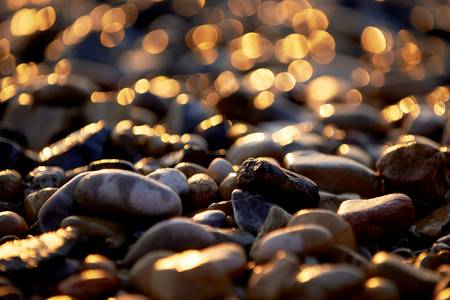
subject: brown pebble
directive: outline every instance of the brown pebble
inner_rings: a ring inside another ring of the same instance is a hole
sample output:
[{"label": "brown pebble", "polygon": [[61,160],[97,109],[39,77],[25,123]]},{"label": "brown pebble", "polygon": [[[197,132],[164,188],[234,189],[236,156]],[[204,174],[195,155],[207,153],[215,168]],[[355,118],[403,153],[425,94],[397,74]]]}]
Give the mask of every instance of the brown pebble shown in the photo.
[{"label": "brown pebble", "polygon": [[28,225],[22,217],[16,213],[11,211],[2,211],[4,212],[0,212],[0,237],[2,237],[8,235],[15,235],[20,236],[24,234],[28,229]]},{"label": "brown pebble", "polygon": [[201,209],[206,208],[212,203],[218,199],[218,186],[212,178],[205,174],[196,174],[188,179],[189,191],[186,199],[183,199],[183,214]]},{"label": "brown pebble", "polygon": [[103,295],[107,295],[114,292],[119,288],[120,284],[118,277],[114,273],[99,269],[92,269],[83,271],[79,274],[73,275],[65,279],[59,283],[58,288],[61,293],[77,298],[88,299],[99,299]]}]

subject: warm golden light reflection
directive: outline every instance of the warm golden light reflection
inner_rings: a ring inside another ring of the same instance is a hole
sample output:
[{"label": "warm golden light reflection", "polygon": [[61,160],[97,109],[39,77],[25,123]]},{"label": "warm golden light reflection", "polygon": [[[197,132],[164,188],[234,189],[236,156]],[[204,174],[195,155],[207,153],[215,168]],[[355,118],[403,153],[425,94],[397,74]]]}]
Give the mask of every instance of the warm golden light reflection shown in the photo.
[{"label": "warm golden light reflection", "polygon": [[300,34],[291,34],[287,36],[282,40],[282,48],[286,55],[293,59],[300,59],[305,57],[308,53],[308,39],[304,36]]},{"label": "warm golden light reflection", "polygon": [[250,73],[248,77],[247,76],[248,80],[249,87],[255,90],[260,91],[268,89],[273,86],[274,80],[275,78],[273,72],[269,69],[265,68],[261,68]]},{"label": "warm golden light reflection", "polygon": [[10,44],[8,40],[4,38],[2,39],[0,39],[0,61],[4,60],[9,54],[10,56]]},{"label": "warm golden light reflection", "polygon": [[52,27],[55,22],[56,18],[56,14],[55,11],[52,6],[48,6],[41,9],[37,12],[36,19],[37,25],[37,29],[41,31],[47,30],[51,27]]},{"label": "warm golden light reflection", "polygon": [[386,48],[386,39],[382,31],[376,27],[371,26],[367,26],[363,31],[361,35],[361,43],[363,48],[367,51],[375,54],[382,53]]},{"label": "warm golden light reflection", "polygon": [[275,26],[279,25],[284,21],[284,17],[283,13],[279,4],[279,2],[271,0],[270,0],[260,3],[262,4],[258,7],[257,14],[258,18],[260,21],[262,23],[269,26]]},{"label": "warm golden light reflection", "polygon": [[91,95],[90,98],[91,102],[96,103],[103,103],[109,100],[111,96],[109,93],[103,92],[94,91]]},{"label": "warm golden light reflection", "polygon": [[232,72],[228,71],[223,71],[225,72],[220,73],[216,80],[215,79],[214,85],[216,89],[221,95],[225,97],[233,93],[239,89],[239,84],[235,76]]},{"label": "warm golden light reflection", "polygon": [[163,52],[167,47],[169,43],[169,37],[166,31],[162,29],[156,29],[156,30],[149,32],[144,38],[142,44],[143,49],[147,52],[151,54],[157,54]]},{"label": "warm golden light reflection", "polygon": [[435,114],[439,116],[443,116],[446,112],[446,106],[444,102],[438,101],[440,102],[436,102],[433,106],[433,110]]},{"label": "warm golden light reflection", "polygon": [[201,122],[198,126],[203,130],[205,130],[209,128],[217,125],[224,121],[224,120],[223,116],[218,114],[212,117]]},{"label": "warm golden light reflection", "polygon": [[312,55],[312,58],[318,63],[323,64],[327,64],[331,62],[334,58],[336,54],[335,51],[335,47],[336,47],[334,39],[331,34],[325,31],[321,30],[314,30],[309,36],[309,49]]},{"label": "warm golden light reflection", "polygon": [[319,108],[319,113],[320,117],[325,118],[332,116],[334,114],[335,110],[334,106],[330,104],[321,104]]},{"label": "warm golden light reflection", "polygon": [[220,35],[218,29],[214,26],[209,24],[205,24],[197,27],[193,29],[191,37],[193,44],[196,49],[203,50],[209,50],[215,47],[216,43],[219,41]]},{"label": "warm golden light reflection", "polygon": [[117,31],[123,28],[125,24],[126,20],[126,16],[124,11],[120,8],[114,8],[107,10],[103,15],[101,19],[101,26],[104,31],[107,27],[111,27],[112,24],[115,24],[114,28],[120,28]]},{"label": "warm golden light reflection", "polygon": [[276,75],[274,84],[277,89],[281,91],[286,92],[291,90],[295,87],[296,81],[295,77],[290,73],[288,72],[281,72]]},{"label": "warm golden light reflection", "polygon": [[16,12],[12,18],[10,26],[11,33],[16,36],[23,36],[33,34],[37,29],[38,24],[36,19],[37,13],[36,9],[23,8]]},{"label": "warm golden light reflection", "polygon": [[400,120],[403,116],[403,114],[400,108],[396,105],[392,105],[388,106],[382,110],[382,115],[385,120],[389,122],[394,122]]},{"label": "warm golden light reflection", "polygon": [[267,109],[267,108],[271,106],[274,102],[275,97],[273,93],[269,91],[263,91],[254,97],[253,101],[253,105],[256,109],[261,110]]},{"label": "warm golden light reflection", "polygon": [[31,105],[33,102],[32,96],[30,94],[26,93],[21,93],[18,97],[18,103],[21,105]]},{"label": "warm golden light reflection", "polygon": [[197,250],[189,250],[181,253],[176,254],[157,260],[154,266],[155,270],[169,270],[173,269],[178,272],[182,272],[190,270],[195,268],[206,262],[207,260],[201,252]]},{"label": "warm golden light reflection", "polygon": [[355,104],[359,104],[362,102],[363,98],[361,92],[356,89],[350,89],[345,95],[345,99],[348,103]]},{"label": "warm golden light reflection", "polygon": [[241,43],[242,53],[247,57],[251,59],[255,59],[260,57],[263,55],[263,51],[260,40],[261,40],[261,35],[257,33],[253,32],[251,32],[243,35],[241,39]]},{"label": "warm golden light reflection", "polygon": [[205,3],[205,0],[173,0],[172,2],[172,6],[175,11],[179,14],[187,17],[192,16],[200,12],[200,11],[203,7]]},{"label": "warm golden light reflection", "polygon": [[169,98],[174,97],[179,94],[180,90],[180,85],[177,80],[169,78],[165,76],[158,76],[156,77],[155,77],[150,80],[150,84],[149,91],[153,94],[163,98]]},{"label": "warm golden light reflection", "polygon": [[125,34],[123,30],[118,23],[112,23],[107,26],[101,33],[100,37],[100,41],[102,45],[108,48],[112,48],[117,46],[120,42],[122,42],[125,36]]},{"label": "warm golden light reflection", "polygon": [[261,0],[249,0],[245,1],[237,0],[228,0],[228,5],[231,12],[237,16],[241,17],[245,17],[250,16],[255,14],[259,5],[260,5]]},{"label": "warm golden light reflection", "polygon": [[416,101],[414,97],[410,96],[404,98],[399,101],[398,105],[400,109],[403,113],[410,113],[413,109],[416,104]]},{"label": "warm golden light reflection", "polygon": [[324,12],[318,9],[308,8],[301,11],[295,14],[292,20],[292,26],[296,32],[303,33],[307,33],[316,30],[325,30],[328,28],[329,24],[328,18]]},{"label": "warm golden light reflection", "polygon": [[337,95],[340,89],[338,81],[334,77],[330,76],[322,76],[315,79],[308,84],[307,91],[308,99],[314,102],[325,102],[330,100]]},{"label": "warm golden light reflection", "polygon": [[355,85],[359,87],[363,87],[369,84],[370,79],[369,74],[364,68],[356,68],[352,71],[351,76],[352,80]]},{"label": "warm golden light reflection", "polygon": [[415,43],[409,42],[402,47],[401,51],[401,55],[405,62],[410,65],[415,65],[420,63],[421,61],[421,52],[417,45]]},{"label": "warm golden light reflection", "polygon": [[341,155],[345,155],[349,153],[350,149],[349,145],[347,144],[343,144],[341,145],[340,145],[337,152]]},{"label": "warm golden light reflection", "polygon": [[59,76],[67,76],[70,74],[72,67],[70,61],[67,59],[63,59],[59,61],[58,62],[55,66],[55,73]]},{"label": "warm golden light reflection", "polygon": [[142,94],[148,91],[150,86],[149,81],[146,79],[141,79],[136,82],[134,87],[135,91],[139,94]]},{"label": "warm golden light reflection", "polygon": [[385,83],[385,78],[384,73],[378,70],[374,70],[369,74],[370,78],[370,84],[376,87],[380,87],[384,85]]},{"label": "warm golden light reflection", "polygon": [[288,68],[288,72],[292,74],[297,82],[304,82],[310,79],[313,74],[313,70],[314,71],[312,66],[308,61],[304,60],[294,60],[293,62],[289,64]]},{"label": "warm golden light reflection", "polygon": [[121,105],[127,105],[132,103],[134,99],[135,95],[135,91],[130,88],[122,88],[124,89],[120,90],[117,96],[117,102]]}]

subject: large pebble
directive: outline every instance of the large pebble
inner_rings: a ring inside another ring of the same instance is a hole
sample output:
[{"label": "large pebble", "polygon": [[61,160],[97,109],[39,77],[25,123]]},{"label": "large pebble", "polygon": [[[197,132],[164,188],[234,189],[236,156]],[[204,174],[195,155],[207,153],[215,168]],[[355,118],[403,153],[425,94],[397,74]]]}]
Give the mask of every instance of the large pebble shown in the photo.
[{"label": "large pebble", "polygon": [[265,198],[261,195],[238,189],[237,189],[232,192],[231,202],[233,207],[233,211],[234,219],[236,223],[240,229],[248,231],[254,234],[258,233],[258,232],[263,225],[271,207],[275,205],[271,203]]},{"label": "large pebble", "polygon": [[186,176],[180,171],[174,168],[163,168],[156,170],[146,176],[155,180],[168,186],[179,195],[187,193],[189,189],[188,181]]},{"label": "large pebble", "polygon": [[121,170],[112,170],[106,170],[94,171],[83,177],[78,184],[75,193],[76,200],[80,207],[86,210],[104,214],[110,217],[117,217],[157,218],[176,216],[181,214],[181,201],[177,194],[168,187],[154,180],[132,172]]},{"label": "large pebble", "polygon": [[323,265],[316,265],[303,267],[296,277],[296,282],[289,294],[292,299],[317,300],[340,299],[346,299],[356,291],[363,285],[365,277],[364,273],[359,269],[353,266],[344,264],[334,265],[327,264]]},{"label": "large pebble", "polygon": [[408,264],[404,263],[400,257],[396,255],[383,252],[379,252],[373,257],[372,262],[373,264],[370,273],[371,276],[377,276],[386,278],[392,280],[398,288],[401,294],[409,299],[413,298],[418,299],[427,299],[432,293],[440,278],[439,274],[424,268],[418,269]]},{"label": "large pebble", "polygon": [[245,160],[250,157],[257,157],[264,156],[273,157],[278,159],[282,159],[283,152],[282,147],[273,141],[271,134],[257,133],[253,133],[242,137],[236,140],[234,144],[229,148],[227,152],[226,157],[232,164],[241,164]]},{"label": "large pebble", "polygon": [[379,180],[375,172],[367,167],[353,160],[343,157],[332,155],[323,154],[318,152],[305,150],[290,152],[284,158],[284,165],[290,170],[307,177],[316,182],[321,190],[337,194],[346,193],[355,193],[365,197],[373,197],[377,195],[379,188]]},{"label": "large pebble", "polygon": [[77,205],[75,201],[75,191],[78,184],[81,179],[89,173],[85,172],[79,174],[73,178],[56,191],[43,205],[39,211],[38,216],[38,222],[40,229],[44,232],[48,231],[55,230],[59,227],[62,220],[72,214],[76,211]]},{"label": "large pebble", "polygon": [[195,223],[185,218],[173,218],[159,223],[151,227],[139,238],[135,244],[131,246],[125,258],[125,263],[128,264],[135,262],[140,257],[151,251],[158,250],[183,251],[190,249],[200,249],[213,244],[215,242],[215,238],[213,234],[205,230],[203,226]]},{"label": "large pebble", "polygon": [[28,229],[28,225],[22,217],[16,213],[11,211],[2,211],[4,212],[0,212],[0,237],[2,237],[8,235],[13,235],[20,236],[24,234]]},{"label": "large pebble", "polygon": [[383,196],[370,199],[361,199],[344,201],[339,208],[338,214],[344,218],[352,227],[358,241],[376,241],[379,239],[391,237],[408,231],[414,220],[414,208],[411,199],[407,196],[403,194],[389,194]]},{"label": "large pebble", "polygon": [[355,248],[356,242],[354,234],[352,228],[348,222],[340,216],[333,212],[327,210],[321,209],[304,209],[296,213],[289,222],[287,226],[293,226],[303,224],[315,224],[323,226],[329,230],[332,235],[333,241],[337,244],[345,246],[351,248]]},{"label": "large pebble", "polygon": [[249,158],[240,167],[237,173],[236,183],[236,187],[259,193],[267,197],[273,202],[290,212],[295,212],[302,208],[315,207],[319,201],[318,186],[310,179],[281,168],[262,159],[257,159]]},{"label": "large pebble", "polygon": [[319,255],[327,250],[332,244],[332,237],[330,232],[325,227],[318,225],[298,225],[296,226],[279,229],[273,231],[264,236],[254,247],[251,254],[256,262],[266,262],[275,256],[276,252],[283,250],[298,255]]},{"label": "large pebble", "polygon": [[450,153],[446,147],[440,148],[434,144],[421,141],[412,136],[409,141],[397,144],[387,148],[376,164],[378,170],[383,178],[386,192],[400,192],[408,195],[413,199],[418,215],[427,211],[441,206],[446,204],[445,196],[450,189],[450,183],[447,175],[449,170]]}]

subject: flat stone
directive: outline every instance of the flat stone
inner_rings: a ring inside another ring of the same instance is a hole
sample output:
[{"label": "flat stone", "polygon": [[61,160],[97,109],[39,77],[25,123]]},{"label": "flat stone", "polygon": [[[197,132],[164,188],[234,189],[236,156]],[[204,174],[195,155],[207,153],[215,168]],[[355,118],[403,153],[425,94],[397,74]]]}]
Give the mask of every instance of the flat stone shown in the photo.
[{"label": "flat stone", "polygon": [[318,187],[313,181],[307,178],[276,166],[264,160],[249,158],[238,169],[236,181],[236,187],[262,194],[270,199],[274,203],[280,206],[290,212],[295,212],[302,208],[315,207],[319,201]]},{"label": "flat stone", "polygon": [[348,193],[355,193],[365,197],[373,197],[378,194],[379,184],[379,180],[375,172],[369,168],[351,159],[339,156],[324,154],[318,152],[306,150],[302,150],[289,153],[284,157],[284,164],[287,169],[307,177],[316,182],[321,190],[337,194]]},{"label": "flat stone", "polygon": [[215,238],[213,234],[204,229],[202,225],[196,224],[186,218],[174,218],[160,222],[146,230],[142,236],[131,246],[124,260],[125,264],[132,264],[139,258],[151,251],[160,250],[169,250],[177,252],[192,249],[200,249],[211,245],[215,242]]},{"label": "flat stone", "polygon": [[425,143],[412,136],[409,141],[393,145],[387,148],[379,159],[376,165],[377,169],[384,180],[384,185],[385,191],[389,193],[396,192],[404,193],[408,195],[413,199],[417,214],[422,214],[430,210],[446,204],[445,198],[448,193],[450,184],[447,177],[450,158],[450,151],[446,148],[441,148],[431,143]]},{"label": "flat stone", "polygon": [[75,193],[75,199],[80,207],[88,211],[100,213],[111,218],[118,217],[123,218],[130,217],[143,218],[166,218],[172,216],[176,216],[181,214],[181,201],[177,194],[168,187],[154,180],[132,172],[121,170],[116,170],[111,169],[91,172],[82,178],[77,185]]},{"label": "flat stone", "polygon": [[361,287],[364,283],[365,275],[361,270],[353,266],[344,264],[337,265],[327,264],[322,265],[304,266],[296,277],[296,281],[294,286],[288,295],[296,299],[315,300],[338,299],[346,299]]},{"label": "flat stone", "polygon": [[274,142],[270,134],[258,133],[253,133],[242,137],[236,140],[234,144],[228,149],[226,156],[227,160],[234,164],[240,164],[248,158],[253,157],[259,157],[264,156],[273,157],[278,159],[282,159],[283,151],[281,146]]},{"label": "flat stone", "polygon": [[233,213],[234,219],[236,223],[240,229],[248,231],[256,235],[263,225],[271,207],[274,205],[261,195],[253,193],[238,189],[233,191],[231,199],[231,203],[233,207]]},{"label": "flat stone", "polygon": [[325,227],[318,225],[299,225],[291,227],[274,230],[263,237],[252,251],[251,255],[257,263],[266,262],[275,256],[276,252],[283,250],[284,251],[299,255],[319,255],[328,249],[332,244],[332,237],[330,232]]},{"label": "flat stone", "polygon": [[372,267],[370,272],[370,276],[377,276],[386,278],[393,281],[396,285],[403,297],[411,298],[426,299],[432,295],[434,289],[440,278],[440,277],[437,273],[424,268],[418,269],[411,265],[404,263],[401,257],[396,255],[383,252],[378,252],[372,259]]},{"label": "flat stone", "polygon": [[333,240],[335,244],[342,245],[351,248],[356,248],[356,241],[354,233],[352,228],[348,222],[342,217],[335,213],[327,210],[321,209],[304,209],[296,213],[289,222],[287,226],[293,226],[303,224],[315,224],[323,226],[329,230],[332,236]]},{"label": "flat stone", "polygon": [[428,214],[415,222],[414,231],[419,234],[431,238],[435,238],[441,235],[444,228],[449,224],[450,220],[450,203],[444,206],[433,210]]},{"label": "flat stone", "polygon": [[189,190],[188,180],[186,176],[180,171],[174,168],[161,168],[154,171],[147,175],[148,178],[151,178],[161,183],[166,185],[179,195],[187,193]]},{"label": "flat stone", "polygon": [[391,237],[407,232],[413,223],[414,219],[414,208],[411,199],[407,196],[403,194],[389,194],[383,196],[370,199],[347,200],[343,202],[339,208],[338,213],[341,216],[351,225],[358,241],[376,241],[380,239]]}]

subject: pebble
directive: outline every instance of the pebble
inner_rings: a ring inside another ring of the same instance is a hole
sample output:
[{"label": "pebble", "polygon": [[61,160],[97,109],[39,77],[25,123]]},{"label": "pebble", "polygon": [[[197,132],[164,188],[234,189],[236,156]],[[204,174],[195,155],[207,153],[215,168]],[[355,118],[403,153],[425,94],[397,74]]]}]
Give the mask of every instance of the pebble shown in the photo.
[{"label": "pebble", "polygon": [[414,232],[427,237],[431,238],[435,238],[441,235],[444,228],[449,224],[450,220],[450,204],[441,207],[433,210],[430,213],[416,221],[414,227]]},{"label": "pebble", "polygon": [[205,174],[201,173],[202,174],[196,174],[188,179],[189,189],[188,195],[183,200],[183,214],[201,209],[207,208],[209,205],[217,200],[219,196],[218,191],[218,186],[212,178]]},{"label": "pebble", "polygon": [[237,172],[236,187],[259,193],[269,198],[273,203],[278,205],[290,212],[295,212],[302,208],[315,207],[319,201],[318,187],[313,181],[307,178],[276,166],[264,160],[249,158],[239,168]]},{"label": "pebble", "polygon": [[222,199],[226,200],[231,199],[231,195],[233,191],[236,187],[236,181],[237,175],[235,172],[231,172],[224,178],[220,184],[219,189],[220,194],[222,198]]},{"label": "pebble", "polygon": [[11,235],[22,236],[28,230],[28,226],[24,219],[21,216],[14,212],[10,211],[3,211],[1,212],[0,213],[0,237]]},{"label": "pebble", "polygon": [[343,218],[335,213],[327,210],[321,209],[304,209],[296,213],[289,222],[288,226],[302,225],[311,224],[315,224],[323,226],[329,230],[331,234],[334,243],[340,245],[353,249],[356,247],[356,241],[354,233],[352,228],[348,222]]},{"label": "pebble", "polygon": [[316,182],[321,190],[337,194],[348,193],[355,193],[365,197],[372,197],[377,196],[380,184],[376,173],[369,168],[353,160],[340,156],[330,155],[308,150],[301,150],[286,154],[283,161],[287,169],[307,177]]},{"label": "pebble", "polygon": [[199,251],[202,256],[208,261],[212,262],[219,271],[227,275],[230,279],[235,278],[241,275],[245,269],[247,261],[247,258],[245,252],[241,246],[235,243],[221,243],[203,249]]},{"label": "pebble", "polygon": [[0,157],[0,170],[13,169],[20,173],[23,177],[26,174],[38,165],[36,158],[28,152],[24,151],[19,145],[12,141],[4,138],[0,137],[0,153],[2,154]]},{"label": "pebble", "polygon": [[230,163],[239,165],[243,162],[248,158],[253,157],[259,157],[264,156],[273,157],[277,159],[281,159],[283,154],[283,150],[280,145],[275,142],[270,134],[258,133],[252,133],[239,138],[234,143],[228,150],[226,156],[227,159]]},{"label": "pebble", "polygon": [[370,199],[360,199],[344,201],[339,208],[338,213],[341,216],[351,225],[358,241],[378,241],[376,240],[392,237],[407,232],[414,221],[414,208],[411,200],[406,194],[390,194]]},{"label": "pebble", "polygon": [[195,223],[212,226],[213,227],[227,227],[228,223],[227,218],[227,216],[223,211],[219,210],[209,210],[195,214],[192,218],[192,219]]},{"label": "pebble", "polygon": [[227,216],[232,216],[233,214],[233,209],[232,204],[230,200],[225,201],[215,202],[208,206],[208,210],[220,210],[224,212]]},{"label": "pebble", "polygon": [[215,241],[214,235],[206,230],[202,225],[196,224],[186,218],[174,218],[160,222],[146,230],[142,236],[131,246],[124,260],[125,264],[129,265],[135,262],[139,258],[151,251],[160,250],[169,250],[178,252],[190,249],[200,249],[213,244]]},{"label": "pebble", "polygon": [[373,164],[373,160],[369,153],[368,153],[363,149],[360,147],[356,145],[348,144],[342,144],[338,149],[336,152],[336,155],[348,158],[358,162],[370,168],[372,168]]},{"label": "pebble", "polygon": [[364,284],[363,290],[360,296],[356,299],[367,300],[396,300],[400,299],[400,295],[398,290],[394,282],[388,279],[380,277],[374,277],[367,280]]},{"label": "pebble", "polygon": [[188,180],[186,176],[182,172],[177,169],[173,168],[162,168],[154,171],[147,175],[147,177],[155,180],[161,183],[166,185],[179,195],[187,193],[189,190]]},{"label": "pebble", "polygon": [[75,191],[78,184],[81,179],[89,173],[85,172],[77,175],[57,190],[42,206],[38,213],[38,222],[40,229],[44,232],[50,231],[58,229],[62,220],[67,217],[74,213],[77,207],[75,200]]},{"label": "pebble", "polygon": [[196,299],[200,300],[215,299],[220,299],[230,293],[231,289],[231,283],[226,274],[216,266],[215,262],[207,258],[201,251],[193,250],[189,250],[176,254],[158,259],[154,264],[152,269],[149,273],[148,280],[150,294],[148,295],[152,298],[164,300],[192,299],[194,294]]},{"label": "pebble", "polygon": [[62,293],[76,298],[87,299],[98,299],[105,296],[110,295],[119,289],[120,283],[118,277],[114,273],[100,269],[84,270],[79,274],[73,275],[60,282],[57,289]]},{"label": "pebble", "polygon": [[24,200],[24,209],[27,216],[30,220],[35,221],[37,220],[37,217],[39,212],[41,208],[44,204],[54,193],[58,191],[58,188],[51,187],[47,187],[31,193],[26,196]]},{"label": "pebble", "polygon": [[384,252],[378,252],[372,259],[372,267],[370,273],[371,276],[376,277],[382,277],[390,280],[394,282],[399,290],[402,296],[409,298],[425,299],[431,296],[436,285],[441,277],[438,274],[432,271],[422,268],[423,269],[418,269],[410,265],[403,262],[401,257]]},{"label": "pebble", "polygon": [[23,190],[23,184],[21,176],[17,171],[13,170],[4,170],[0,172],[0,201],[6,201],[8,202],[15,201],[20,194]]},{"label": "pebble", "polygon": [[90,163],[89,163],[88,167],[88,171],[95,171],[105,169],[118,169],[130,171],[135,171],[134,165],[129,162],[129,161],[117,159],[100,159],[102,160],[97,160]]},{"label": "pebble", "polygon": [[274,205],[261,195],[238,189],[233,191],[231,198],[231,203],[233,207],[233,212],[234,220],[239,228],[242,230],[250,231],[249,232],[256,235],[263,225],[271,207]]},{"label": "pebble", "polygon": [[221,158],[215,158],[209,165],[207,171],[207,173],[219,186],[223,180],[233,171],[233,167],[232,164],[225,159]]},{"label": "pebble", "polygon": [[175,170],[176,169],[182,172],[188,178],[192,177],[193,175],[203,173],[203,174],[207,174],[207,169],[204,167],[195,163],[187,162],[181,162],[175,166]]},{"label": "pebble", "polygon": [[357,290],[361,288],[364,283],[365,275],[361,270],[353,266],[344,264],[335,265],[329,264],[322,264],[317,265],[307,266],[302,267],[299,273],[297,274],[295,283],[289,293],[290,299],[318,300],[337,299],[347,299]]},{"label": "pebble", "polygon": [[276,229],[283,228],[287,226],[292,217],[293,216],[280,207],[276,205],[272,205],[274,206],[270,207],[269,211],[262,226],[259,231],[257,237],[257,239],[261,239],[263,236],[272,231]]},{"label": "pebble", "polygon": [[377,162],[376,167],[384,181],[384,187],[386,192],[400,192],[408,195],[413,199],[417,214],[422,214],[446,204],[445,196],[449,190],[449,184],[445,175],[450,157],[450,152],[444,148],[440,148],[431,143],[426,143],[411,136],[409,141],[393,145],[387,148]]},{"label": "pebble", "polygon": [[300,225],[274,230],[263,237],[252,249],[251,255],[257,263],[266,262],[275,256],[276,252],[281,250],[300,255],[318,255],[326,251],[332,244],[332,237],[330,232],[325,227],[318,225]]},{"label": "pebble", "polygon": [[345,246],[335,244],[328,250],[325,256],[326,261],[331,263],[338,264],[349,264],[359,268],[365,272],[367,272],[371,266],[370,262],[367,258],[356,251],[352,249]]},{"label": "pebble", "polygon": [[31,171],[28,175],[26,179],[31,183],[29,188],[33,191],[48,187],[59,187],[64,180],[65,176],[64,170],[60,167],[48,166],[39,166]]},{"label": "pebble", "polygon": [[75,193],[75,198],[78,205],[83,209],[93,212],[104,214],[111,218],[120,217],[120,218],[131,217],[146,219],[151,218],[165,218],[180,215],[181,211],[181,201],[177,194],[168,187],[154,180],[132,172],[121,170],[111,170],[92,171],[82,178],[77,185]]},{"label": "pebble", "polygon": [[156,171],[159,167],[159,165],[156,160],[152,157],[147,157],[139,160],[139,161],[134,164],[134,168],[140,173],[143,175],[147,175],[154,171]]},{"label": "pebble", "polygon": [[345,200],[358,199],[361,197],[357,194],[350,193],[346,193],[337,195],[331,193],[320,191],[319,192],[320,199],[317,207],[319,208],[328,210],[336,212],[338,211],[339,207]]},{"label": "pebble", "polygon": [[267,264],[255,266],[252,271],[252,273],[248,281],[246,296],[248,300],[274,300],[281,299],[291,287],[294,283],[296,273],[298,272],[299,262],[296,256],[285,252],[278,252],[274,258],[269,262]]}]

